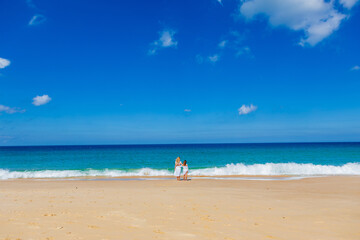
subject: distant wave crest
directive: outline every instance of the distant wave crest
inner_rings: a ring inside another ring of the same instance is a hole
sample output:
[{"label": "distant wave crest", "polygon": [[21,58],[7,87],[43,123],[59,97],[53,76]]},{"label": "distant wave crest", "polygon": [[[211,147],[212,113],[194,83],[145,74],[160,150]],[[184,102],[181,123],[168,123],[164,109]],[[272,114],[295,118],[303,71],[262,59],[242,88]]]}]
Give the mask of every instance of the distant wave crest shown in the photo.
[{"label": "distant wave crest", "polygon": [[[199,169],[189,169],[189,175],[198,176],[210,176],[243,175],[262,175],[266,176],[273,175],[304,175],[308,176],[315,175],[360,175],[360,163],[348,163],[340,166],[328,165],[301,164],[295,163],[271,163],[247,165],[239,163],[237,164],[228,164],[224,167],[218,167]],[[4,180],[8,179],[29,178],[60,178],[101,176],[106,177],[139,176],[172,176],[172,171],[147,168],[142,168],[129,171],[110,169],[97,170],[93,169],[81,170],[50,170],[28,171],[11,171],[4,169],[0,169],[0,179]]]}]

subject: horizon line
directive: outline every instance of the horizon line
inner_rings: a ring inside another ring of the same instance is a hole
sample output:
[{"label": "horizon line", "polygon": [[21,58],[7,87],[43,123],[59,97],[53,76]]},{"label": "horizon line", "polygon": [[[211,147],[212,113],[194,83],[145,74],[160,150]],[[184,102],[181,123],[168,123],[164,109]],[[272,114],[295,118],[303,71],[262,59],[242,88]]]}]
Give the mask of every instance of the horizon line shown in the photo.
[{"label": "horizon line", "polygon": [[41,144],[37,145],[0,145],[0,148],[13,147],[68,147],[73,146],[71,147],[80,146],[78,147],[85,146],[144,146],[165,145],[242,145],[259,144],[257,145],[266,144],[316,144],[337,143],[360,143],[360,141],[316,141],[312,142],[300,141],[299,142],[293,141],[295,142],[249,142],[227,143],[142,143],[130,144],[132,143],[124,144],[53,144],[45,145]]}]

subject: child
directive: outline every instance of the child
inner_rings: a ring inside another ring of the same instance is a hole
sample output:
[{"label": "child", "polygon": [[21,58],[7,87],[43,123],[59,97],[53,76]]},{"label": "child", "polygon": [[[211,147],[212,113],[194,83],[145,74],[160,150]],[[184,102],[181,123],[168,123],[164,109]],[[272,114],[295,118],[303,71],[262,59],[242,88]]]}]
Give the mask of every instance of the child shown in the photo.
[{"label": "child", "polygon": [[184,174],[183,179],[183,180],[187,180],[188,178],[188,167],[187,162],[185,159],[182,165],[183,167],[183,176]]}]

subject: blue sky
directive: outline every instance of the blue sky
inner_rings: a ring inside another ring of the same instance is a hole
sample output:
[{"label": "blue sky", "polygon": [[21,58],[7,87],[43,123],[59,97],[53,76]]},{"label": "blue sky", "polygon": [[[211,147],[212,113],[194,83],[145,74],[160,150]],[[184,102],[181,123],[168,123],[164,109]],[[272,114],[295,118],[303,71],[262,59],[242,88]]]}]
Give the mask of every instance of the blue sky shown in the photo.
[{"label": "blue sky", "polygon": [[182,143],[342,141],[360,141],[360,27],[360,5],[357,0],[336,0],[332,1],[314,0],[262,0],[136,1],[75,1],[16,0],[0,1],[0,145]]}]

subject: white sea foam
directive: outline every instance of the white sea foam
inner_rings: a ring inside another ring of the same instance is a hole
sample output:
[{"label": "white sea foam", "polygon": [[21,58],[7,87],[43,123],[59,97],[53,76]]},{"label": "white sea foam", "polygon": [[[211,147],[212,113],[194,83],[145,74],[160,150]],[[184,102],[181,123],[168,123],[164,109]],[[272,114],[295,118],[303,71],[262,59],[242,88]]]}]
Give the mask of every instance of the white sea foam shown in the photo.
[{"label": "white sea foam", "polygon": [[[237,164],[228,164],[224,167],[218,167],[199,169],[189,169],[189,175],[196,176],[247,175],[262,175],[266,176],[283,175],[308,176],[315,175],[360,175],[360,163],[348,163],[340,166],[328,165],[301,164],[295,163],[271,163],[247,165],[239,163]],[[85,170],[53,170],[31,171],[11,171],[4,169],[0,169],[0,179],[35,178],[59,178],[97,176],[111,177],[134,176],[169,176],[173,175],[172,171],[166,170],[160,170],[148,168],[142,168],[128,171],[112,169],[96,170],[91,169]]]},{"label": "white sea foam", "polygon": [[88,170],[52,170],[30,171],[11,171],[0,169],[0,179],[4,180],[5,179],[30,178],[63,178],[76,177],[99,176],[110,177],[133,176],[167,176],[172,174],[167,170],[159,170],[148,168],[144,168],[131,171],[127,171],[111,169],[97,170],[90,169]]},{"label": "white sea foam", "polygon": [[202,169],[196,169],[188,173],[194,175],[206,175],[210,176],[229,175],[293,175],[360,175],[360,163],[348,163],[342,166],[326,165],[303,164],[293,163],[273,163],[259,164],[247,165],[239,163],[237,164],[228,164],[224,167],[218,167]]}]

